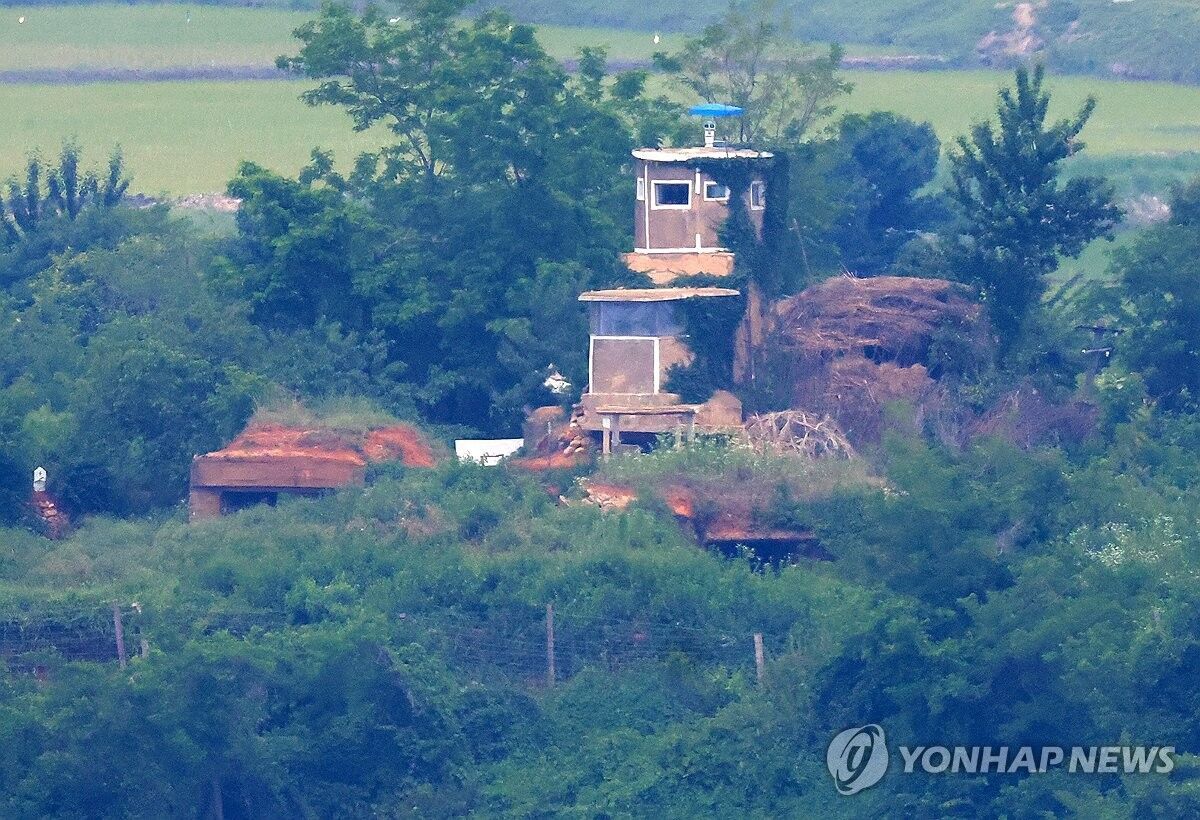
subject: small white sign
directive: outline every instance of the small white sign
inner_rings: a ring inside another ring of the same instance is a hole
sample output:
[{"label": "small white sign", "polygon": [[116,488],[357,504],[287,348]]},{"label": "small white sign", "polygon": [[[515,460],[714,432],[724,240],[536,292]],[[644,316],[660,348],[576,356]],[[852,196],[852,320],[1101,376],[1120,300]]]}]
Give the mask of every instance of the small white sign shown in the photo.
[{"label": "small white sign", "polygon": [[503,459],[513,454],[523,446],[525,440],[519,439],[470,440],[455,440],[455,447],[456,457],[461,461],[472,461],[487,466],[496,466]]},{"label": "small white sign", "polygon": [[33,471],[33,488],[35,492],[44,492],[46,488],[47,478],[47,472],[44,468],[40,466]]}]

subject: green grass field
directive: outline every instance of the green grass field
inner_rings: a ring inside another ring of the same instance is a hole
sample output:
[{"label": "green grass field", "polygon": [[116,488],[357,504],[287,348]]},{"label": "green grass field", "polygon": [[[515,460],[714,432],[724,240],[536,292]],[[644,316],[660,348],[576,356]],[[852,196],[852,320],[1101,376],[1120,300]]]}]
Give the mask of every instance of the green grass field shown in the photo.
[{"label": "green grass field", "polygon": [[[0,70],[81,68],[146,68],[230,66],[271,66],[277,56],[296,49],[290,32],[316,13],[173,4],[144,6],[103,5],[40,7],[0,7]],[[664,34],[656,46],[652,33],[604,29],[580,29],[549,26],[540,30],[546,50],[559,57],[572,57],[582,46],[603,45],[617,61],[648,60],[655,50],[675,50],[683,41],[682,35]]]},{"label": "green grass field", "polygon": [[[64,138],[75,137],[89,151],[105,151],[119,141],[136,176],[136,188],[152,192],[190,193],[221,190],[239,159],[249,159],[289,173],[303,165],[314,145],[331,148],[343,158],[379,144],[386,133],[354,134],[346,117],[336,109],[308,109],[297,98],[306,85],[299,81],[245,81],[229,82],[96,83],[81,85],[0,85],[0,105],[6,113],[0,121],[0,177],[16,171],[31,148],[53,153]],[[1091,92],[1099,98],[1099,108],[1085,135],[1091,157],[1108,159],[1117,171],[1126,162],[1179,164],[1176,156],[1200,151],[1200,88],[1155,84],[1105,82],[1082,78],[1057,78],[1053,86],[1059,107],[1064,114]],[[972,121],[986,116],[993,106],[995,91],[1008,75],[986,72],[851,72],[856,89],[842,106],[850,111],[893,110],[933,124],[943,140],[964,132]]]},{"label": "green grass field", "polygon": [[0,70],[82,68],[144,68],[273,65],[275,57],[290,49],[290,31],[313,15],[309,13],[254,9],[174,5],[150,6],[72,6],[0,7]]},{"label": "green grass field", "polygon": [[[162,5],[0,6],[0,71],[75,68],[122,68],[145,69],[224,66],[271,66],[277,56],[295,49],[290,33],[300,24],[314,16],[315,12],[168,4]],[[684,35],[663,32],[657,45],[652,32],[613,29],[540,26],[540,38],[549,52],[560,58],[572,57],[584,46],[603,45],[613,61],[648,61],[655,51],[676,51],[684,41]],[[848,46],[850,55],[898,54],[900,49],[884,46]]]},{"label": "green grass field", "polygon": [[[297,98],[306,85],[298,81],[249,81],[101,82],[77,85],[2,84],[0,92],[0,178],[18,171],[31,149],[53,154],[65,138],[75,137],[96,161],[116,143],[122,144],[138,190],[175,194],[221,191],[240,159],[252,160],[287,173],[304,165],[313,146],[333,149],[344,161],[386,139],[385,131],[356,135],[341,111],[305,108]],[[288,33],[310,13],[200,6],[155,6],[0,7],[0,71],[27,70],[268,66],[276,55],[294,50]],[[1125,187],[1154,189],[1179,175],[1200,170],[1200,88],[1170,84],[1121,82],[1082,77],[1053,78],[1057,111],[1065,116],[1090,93],[1099,98],[1099,109],[1085,134],[1089,156],[1108,172],[1144,181]],[[892,110],[933,124],[943,140],[949,140],[992,111],[996,90],[1009,75],[985,71],[907,72],[850,72],[856,91],[840,104],[847,111]],[[655,50],[676,48],[679,37],[669,34],[656,46],[650,33],[549,27],[540,32],[549,51],[567,57],[586,44],[605,44],[614,60],[644,60]]]},{"label": "green grass field", "polygon": [[[1070,116],[1089,94],[1098,98],[1098,108],[1083,135],[1089,152],[1098,155],[1127,154],[1167,154],[1200,150],[1200,87],[1164,83],[1112,81],[1086,77],[1050,77],[1049,84],[1053,94],[1052,115]],[[965,132],[973,121],[985,118],[994,111],[997,89],[1012,78],[1007,72],[977,71],[917,72],[891,71],[887,72],[847,72],[857,88],[843,105],[851,111],[893,110],[932,124],[943,139]]]},{"label": "green grass field", "polygon": [[371,135],[353,133],[348,117],[332,108],[309,109],[297,99],[305,85],[296,81],[101,83],[76,86],[0,85],[0,105],[7,114],[0,121],[0,178],[19,170],[31,148],[53,155],[65,138],[76,137],[89,159],[98,162],[119,142],[134,178],[133,188],[142,192],[178,194],[222,191],[240,160],[251,160],[280,171],[293,173],[305,164],[314,145],[333,149],[342,158],[349,160],[360,151],[379,146],[386,133]]}]

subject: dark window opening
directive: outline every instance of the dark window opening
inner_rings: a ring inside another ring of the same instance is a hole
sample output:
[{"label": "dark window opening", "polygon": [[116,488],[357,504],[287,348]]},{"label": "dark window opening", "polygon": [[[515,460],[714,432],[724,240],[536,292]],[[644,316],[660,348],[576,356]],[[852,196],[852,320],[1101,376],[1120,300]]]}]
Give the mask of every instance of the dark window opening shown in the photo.
[{"label": "dark window opening", "polygon": [[687,182],[675,183],[666,183],[654,182],[655,206],[690,206],[691,184]]},{"label": "dark window opening", "polygon": [[750,193],[750,204],[752,209],[760,210],[765,208],[766,204],[765,197],[765,183],[761,181],[755,181],[751,184]]},{"label": "dark window opening", "polygon": [[675,305],[670,302],[636,303],[625,302],[609,303],[593,303],[591,310],[591,334],[603,336],[676,336],[682,334],[682,327],[676,315]]},{"label": "dark window opening", "polygon": [[705,184],[705,199],[711,201],[724,201],[728,199],[730,195],[729,187],[713,182],[709,182]]},{"label": "dark window opening", "polygon": [[251,491],[227,491],[222,493],[221,502],[222,514],[231,514],[253,506],[261,505],[276,506],[278,498],[278,493],[274,491]]}]

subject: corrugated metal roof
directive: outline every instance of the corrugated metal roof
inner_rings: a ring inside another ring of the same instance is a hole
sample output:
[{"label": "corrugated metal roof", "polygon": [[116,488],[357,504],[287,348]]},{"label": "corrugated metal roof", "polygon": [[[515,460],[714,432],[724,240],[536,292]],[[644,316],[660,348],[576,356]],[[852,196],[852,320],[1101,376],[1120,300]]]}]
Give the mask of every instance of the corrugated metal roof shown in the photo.
[{"label": "corrugated metal roof", "polygon": [[711,287],[665,287],[648,289],[633,289],[621,288],[586,292],[580,295],[579,301],[588,302],[657,302],[681,300],[695,298],[728,297],[739,295],[739,291],[727,288]]},{"label": "corrugated metal roof", "polygon": [[635,158],[648,161],[663,162],[686,162],[701,159],[769,159],[773,157],[773,153],[748,149],[717,146],[710,147],[665,148],[661,149],[643,148],[633,150],[632,154]]}]

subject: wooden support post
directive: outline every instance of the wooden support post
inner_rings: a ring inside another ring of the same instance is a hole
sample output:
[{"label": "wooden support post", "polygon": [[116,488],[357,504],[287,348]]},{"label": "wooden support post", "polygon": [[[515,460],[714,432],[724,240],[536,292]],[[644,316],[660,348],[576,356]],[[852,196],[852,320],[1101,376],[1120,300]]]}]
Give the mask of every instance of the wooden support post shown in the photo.
[{"label": "wooden support post", "polygon": [[695,413],[689,414],[688,429],[688,443],[693,444],[696,439]]},{"label": "wooden support post", "polygon": [[128,660],[124,640],[124,635],[122,617],[119,603],[114,603],[112,608],[117,654],[121,669],[126,669]]},{"label": "wooden support post", "polygon": [[762,633],[756,632],[753,636],[755,660],[757,682],[761,685],[765,677],[765,654]]},{"label": "wooden support post", "polygon": [[547,667],[547,678],[549,686],[554,686],[556,681],[555,633],[554,616],[554,608],[552,603],[546,604],[546,645]]},{"label": "wooden support post", "polygon": [[602,453],[603,456],[609,456],[612,451],[612,426],[611,417],[605,415],[602,419],[602,429],[601,433]]},{"label": "wooden support post", "polygon": [[621,417],[618,415],[614,415],[612,427],[613,448],[614,452],[619,450],[621,443],[621,438],[620,423]]},{"label": "wooden support post", "polygon": [[681,423],[677,419],[674,429],[674,449],[679,450],[683,448],[683,428]]}]

